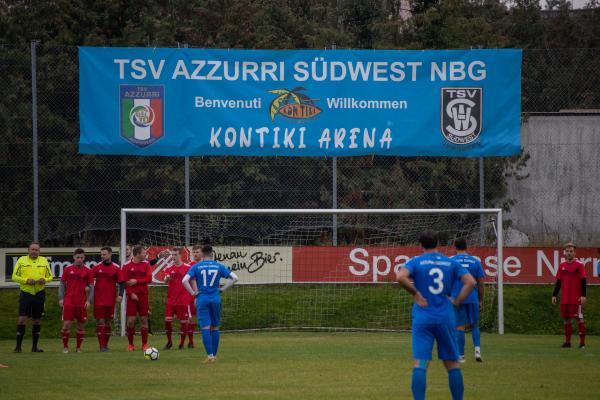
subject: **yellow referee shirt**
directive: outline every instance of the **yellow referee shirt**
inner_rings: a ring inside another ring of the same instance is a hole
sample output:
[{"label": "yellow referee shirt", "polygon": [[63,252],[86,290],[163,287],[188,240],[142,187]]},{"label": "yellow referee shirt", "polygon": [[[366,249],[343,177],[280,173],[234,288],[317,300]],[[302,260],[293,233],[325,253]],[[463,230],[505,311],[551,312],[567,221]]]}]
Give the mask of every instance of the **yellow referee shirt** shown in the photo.
[{"label": "yellow referee shirt", "polygon": [[28,255],[19,258],[13,270],[12,281],[20,283],[20,289],[24,292],[29,293],[34,295],[45,289],[45,284],[26,284],[27,280],[30,279],[38,280],[44,278],[47,283],[52,281],[53,277],[48,260],[45,257],[39,256],[35,259],[31,259]]}]

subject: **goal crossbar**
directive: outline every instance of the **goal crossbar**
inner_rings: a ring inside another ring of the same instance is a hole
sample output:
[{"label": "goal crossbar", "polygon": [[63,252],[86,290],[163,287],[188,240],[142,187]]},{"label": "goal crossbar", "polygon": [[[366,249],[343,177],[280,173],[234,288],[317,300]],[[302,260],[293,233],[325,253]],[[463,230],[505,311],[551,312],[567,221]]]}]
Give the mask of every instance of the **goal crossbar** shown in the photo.
[{"label": "goal crossbar", "polygon": [[[496,217],[497,250],[498,265],[497,286],[498,328],[498,334],[504,334],[503,289],[503,220],[502,215],[504,211],[500,208],[479,208],[457,209],[187,209],[165,208],[122,208],[121,213],[120,240],[120,250],[121,266],[127,262],[125,249],[127,244],[127,214],[166,215],[229,215],[296,215],[300,214],[309,215],[390,215],[413,214],[475,214],[479,215],[488,214]],[[125,335],[123,323],[120,334]],[[123,315],[125,310],[121,306]]]},{"label": "goal crossbar", "polygon": [[218,214],[227,215],[231,214],[240,215],[258,215],[273,214],[286,215],[303,214],[320,215],[347,214],[354,215],[359,214],[363,215],[424,214],[499,214],[503,210],[499,208],[487,208],[481,209],[477,208],[463,209],[184,209],[162,208],[123,208],[121,211],[121,216],[128,214],[154,214],[171,215]]}]

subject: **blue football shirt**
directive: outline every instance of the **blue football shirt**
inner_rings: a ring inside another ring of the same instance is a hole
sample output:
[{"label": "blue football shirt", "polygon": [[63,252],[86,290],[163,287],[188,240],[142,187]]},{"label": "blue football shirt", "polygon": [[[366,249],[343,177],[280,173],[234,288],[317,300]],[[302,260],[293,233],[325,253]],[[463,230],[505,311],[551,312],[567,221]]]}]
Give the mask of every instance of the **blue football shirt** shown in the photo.
[{"label": "blue football shirt", "polygon": [[195,278],[197,287],[198,287],[201,296],[213,296],[220,297],[219,286],[220,278],[230,278],[231,271],[225,266],[213,260],[205,260],[193,265],[187,273],[191,278]]},{"label": "blue football shirt", "polygon": [[449,297],[453,286],[456,281],[459,281],[462,276],[468,273],[467,269],[452,259],[436,252],[437,253],[427,253],[416,257],[407,262],[404,267],[409,271],[417,290],[427,299],[428,307],[421,307],[414,302],[412,312],[413,324],[454,324],[455,318],[454,307]]},{"label": "blue football shirt", "polygon": [[[472,256],[467,254],[459,254],[452,257],[451,258],[460,264],[468,270],[468,271],[476,280],[484,277],[484,271],[479,260]],[[478,304],[479,302],[478,293],[475,287],[462,304]],[[451,293],[451,297],[454,298],[458,295],[463,286],[462,282],[460,280],[455,283]]]}]

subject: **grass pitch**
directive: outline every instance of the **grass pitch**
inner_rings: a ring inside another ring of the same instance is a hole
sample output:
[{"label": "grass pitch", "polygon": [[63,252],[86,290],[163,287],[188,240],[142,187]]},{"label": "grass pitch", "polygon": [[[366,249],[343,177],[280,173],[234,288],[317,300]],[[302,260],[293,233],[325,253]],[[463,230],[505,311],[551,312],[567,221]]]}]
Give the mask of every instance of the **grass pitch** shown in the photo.
[{"label": "grass pitch", "polygon": [[[358,333],[268,332],[264,333],[223,333],[218,363],[201,365],[204,355],[199,342],[194,350],[161,350],[158,362],[144,360],[141,350],[131,353],[125,352],[126,342],[125,338],[112,338],[110,353],[98,353],[95,338],[86,338],[82,353],[62,354],[60,339],[41,340],[42,354],[25,353],[13,354],[14,341],[0,341],[0,363],[10,366],[0,370],[1,397],[8,399],[175,399],[196,398],[231,399],[411,399],[410,385],[412,364],[409,333]],[[463,365],[466,399],[596,399],[600,390],[598,375],[600,367],[600,337],[589,337],[587,349],[560,349],[561,336],[484,334],[482,339],[484,363],[476,363],[472,357],[472,346],[467,346],[468,361]],[[428,370],[427,399],[450,399],[446,373],[441,363],[435,359]],[[165,340],[164,336],[152,336],[150,343],[160,350]],[[29,334],[24,344],[28,349],[30,342]]]}]

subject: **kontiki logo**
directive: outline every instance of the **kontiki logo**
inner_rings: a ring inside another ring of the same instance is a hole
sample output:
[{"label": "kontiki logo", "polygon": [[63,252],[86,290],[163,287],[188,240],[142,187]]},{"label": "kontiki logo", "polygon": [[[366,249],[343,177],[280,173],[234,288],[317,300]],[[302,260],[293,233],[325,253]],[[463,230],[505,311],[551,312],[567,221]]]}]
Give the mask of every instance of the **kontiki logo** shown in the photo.
[{"label": "kontiki logo", "polygon": [[311,118],[321,113],[322,109],[315,105],[316,99],[312,99],[305,95],[298,92],[306,90],[304,87],[297,87],[291,90],[285,89],[280,89],[270,90],[269,93],[279,95],[270,103],[269,111],[271,120],[274,121],[276,115],[279,114],[288,118],[301,120]]}]

